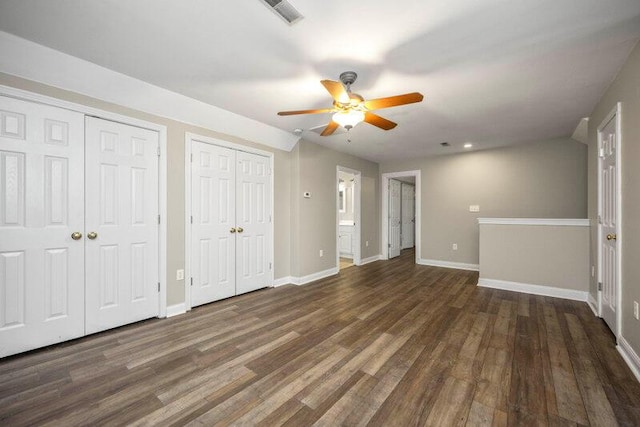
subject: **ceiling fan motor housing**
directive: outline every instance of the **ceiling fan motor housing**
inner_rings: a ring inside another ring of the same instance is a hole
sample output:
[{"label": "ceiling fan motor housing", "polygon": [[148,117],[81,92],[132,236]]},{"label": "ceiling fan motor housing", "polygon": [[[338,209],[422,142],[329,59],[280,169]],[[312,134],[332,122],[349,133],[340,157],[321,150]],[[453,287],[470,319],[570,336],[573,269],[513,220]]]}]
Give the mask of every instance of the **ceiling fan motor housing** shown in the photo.
[{"label": "ceiling fan motor housing", "polygon": [[354,83],[357,79],[357,73],[353,71],[346,71],[342,73],[341,73],[339,77],[341,82],[349,89],[350,89],[350,85]]}]

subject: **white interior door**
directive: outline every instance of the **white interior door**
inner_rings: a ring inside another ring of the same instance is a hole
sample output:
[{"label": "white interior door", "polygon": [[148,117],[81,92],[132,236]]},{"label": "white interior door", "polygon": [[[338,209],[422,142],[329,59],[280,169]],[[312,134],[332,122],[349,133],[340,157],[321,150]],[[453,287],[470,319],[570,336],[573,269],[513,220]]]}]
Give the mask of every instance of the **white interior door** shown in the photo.
[{"label": "white interior door", "polygon": [[616,153],[617,147],[616,114],[600,132],[600,183],[601,187],[600,202],[600,239],[601,244],[600,253],[600,276],[602,285],[601,300],[601,316],[612,330],[616,334],[617,320],[617,226],[617,176]]},{"label": "white interior door", "polygon": [[156,316],[159,312],[159,264],[158,241],[159,230],[158,181],[159,138],[157,132],[92,117],[86,117],[86,238],[86,334],[92,333]]},{"label": "white interior door", "polygon": [[415,186],[407,183],[402,183],[402,207],[401,211],[402,221],[402,231],[401,236],[402,242],[401,249],[411,248],[414,246],[415,234]]},{"label": "white interior door", "polygon": [[0,357],[78,337],[84,335],[84,237],[72,238],[72,233],[82,233],[84,226],[84,114],[17,100],[0,96]]},{"label": "white interior door", "polygon": [[235,283],[235,249],[236,241],[235,200],[236,188],[235,173],[236,167],[235,150],[193,140],[192,145],[191,182],[192,188],[192,217],[191,272],[193,282],[191,292],[191,305],[196,306],[232,296],[236,294]]},{"label": "white interior door", "polygon": [[388,226],[389,232],[389,244],[388,257],[391,258],[399,256],[401,248],[401,182],[394,179],[389,179],[389,222]]},{"label": "white interior door", "polygon": [[237,151],[236,185],[236,293],[240,294],[269,286],[270,282],[271,255],[270,250],[270,214],[271,210],[270,201],[270,177],[269,158],[247,152]]}]

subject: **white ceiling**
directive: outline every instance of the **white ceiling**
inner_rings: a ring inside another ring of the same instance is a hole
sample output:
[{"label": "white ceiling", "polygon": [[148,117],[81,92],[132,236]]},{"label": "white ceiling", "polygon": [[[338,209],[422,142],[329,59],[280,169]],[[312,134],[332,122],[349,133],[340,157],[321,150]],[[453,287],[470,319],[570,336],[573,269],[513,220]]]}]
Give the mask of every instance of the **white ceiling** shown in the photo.
[{"label": "white ceiling", "polygon": [[[257,0],[232,1],[204,0],[91,0],[0,0],[0,26],[1,30],[290,132],[302,127],[306,139],[377,162],[463,150],[462,144],[471,140],[478,149],[571,135],[582,117],[588,116],[640,37],[640,0],[419,0],[391,1],[371,0],[289,0],[306,18],[290,27]],[[344,70],[354,70],[360,75],[352,90],[369,99],[416,91],[425,94],[424,102],[376,112],[398,123],[398,127],[386,132],[363,123],[348,132],[324,138],[309,129],[328,123],[330,114],[280,117],[277,111],[329,107],[332,99],[318,81],[327,78],[335,80]],[[449,141],[451,148],[440,147],[442,141]]]}]

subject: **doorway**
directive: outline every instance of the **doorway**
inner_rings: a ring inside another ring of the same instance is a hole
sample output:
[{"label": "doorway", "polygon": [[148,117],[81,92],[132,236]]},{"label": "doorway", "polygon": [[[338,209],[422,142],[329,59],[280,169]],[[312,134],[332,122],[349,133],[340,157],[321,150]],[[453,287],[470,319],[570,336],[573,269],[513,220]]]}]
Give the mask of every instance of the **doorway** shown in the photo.
[{"label": "doorway", "polygon": [[360,265],[361,261],[361,250],[360,246],[361,224],[361,175],[360,171],[355,170],[337,165],[336,182],[336,239],[337,243],[336,258],[336,263],[338,270],[350,267],[354,265]]},{"label": "doorway", "polygon": [[620,133],[621,125],[620,102],[603,121],[598,128],[598,147],[599,151],[598,170],[598,312],[617,338],[620,336],[621,314],[620,306],[621,300],[621,289],[620,285],[621,269],[621,237],[619,231],[621,222],[620,167],[621,137]]},{"label": "doorway", "polygon": [[[381,234],[382,246],[381,250],[382,259],[389,259],[399,255],[403,248],[415,247],[415,262],[418,263],[421,257],[421,241],[420,237],[421,223],[421,170],[386,173],[382,174],[382,227]],[[413,219],[408,213],[403,219],[402,212],[402,201],[403,183],[407,194],[412,190],[413,200],[405,203],[405,209],[410,210],[413,206]],[[412,233],[412,239],[407,237],[406,233]],[[404,228],[405,238],[401,237]],[[394,208],[395,203],[398,203],[398,208]]]}]

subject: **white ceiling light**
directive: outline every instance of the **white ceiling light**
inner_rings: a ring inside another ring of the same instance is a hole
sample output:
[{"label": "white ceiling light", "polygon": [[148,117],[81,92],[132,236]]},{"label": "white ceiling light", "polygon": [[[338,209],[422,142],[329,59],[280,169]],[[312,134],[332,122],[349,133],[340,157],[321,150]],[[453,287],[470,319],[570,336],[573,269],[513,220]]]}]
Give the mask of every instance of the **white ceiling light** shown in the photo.
[{"label": "white ceiling light", "polygon": [[473,146],[473,144],[471,143],[466,143],[462,146],[466,149],[472,148]]},{"label": "white ceiling light", "polygon": [[346,129],[349,130],[360,122],[364,121],[365,115],[363,111],[353,110],[343,112],[338,112],[333,115],[333,121],[339,124]]}]

